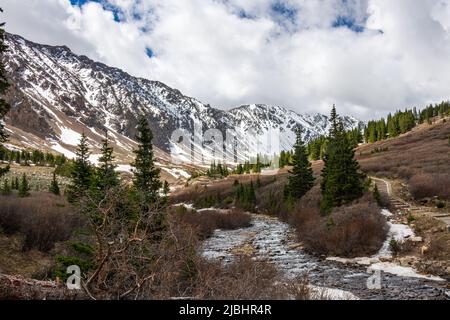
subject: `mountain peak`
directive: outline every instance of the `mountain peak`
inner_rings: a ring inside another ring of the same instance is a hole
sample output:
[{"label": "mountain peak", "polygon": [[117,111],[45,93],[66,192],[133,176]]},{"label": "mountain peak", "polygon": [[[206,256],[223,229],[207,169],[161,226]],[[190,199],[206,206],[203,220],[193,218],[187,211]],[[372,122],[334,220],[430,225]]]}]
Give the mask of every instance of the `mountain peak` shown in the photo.
[{"label": "mountain peak", "polygon": [[[273,106],[262,104],[243,105],[228,111],[214,108],[182,93],[161,82],[134,77],[123,71],[75,54],[67,46],[46,46],[29,41],[18,35],[8,34],[5,41],[10,48],[3,58],[6,65],[7,75],[13,85],[7,97],[8,101],[13,107],[7,121],[12,127],[35,135],[53,145],[57,144],[69,148],[64,139],[68,130],[78,133],[85,131],[100,133],[107,130],[117,137],[119,146],[135,136],[138,115],[142,113],[146,116],[155,135],[155,145],[164,150],[169,151],[171,144],[170,138],[175,129],[185,129],[193,134],[195,125],[201,125],[204,131],[208,129],[218,129],[223,132],[227,129],[234,129],[244,136],[251,130],[260,134],[272,129],[280,130],[282,149],[290,149],[295,141],[295,129],[300,126],[304,129],[306,140],[327,132],[329,125],[328,117],[321,115],[301,115],[280,106]],[[345,125],[350,128],[358,125],[358,120],[345,116]],[[129,146],[122,148],[124,153],[130,152]]]}]

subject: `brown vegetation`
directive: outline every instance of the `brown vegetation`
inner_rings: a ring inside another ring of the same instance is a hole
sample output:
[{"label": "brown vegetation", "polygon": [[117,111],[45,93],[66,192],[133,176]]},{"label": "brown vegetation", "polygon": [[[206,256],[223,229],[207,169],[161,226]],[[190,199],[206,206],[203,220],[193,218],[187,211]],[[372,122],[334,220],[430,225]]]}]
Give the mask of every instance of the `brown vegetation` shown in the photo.
[{"label": "brown vegetation", "polygon": [[242,228],[249,227],[251,223],[251,215],[238,209],[234,209],[229,211],[205,210],[198,212],[194,210],[190,210],[182,206],[181,206],[171,208],[171,214],[179,218],[181,223],[194,227],[201,239],[205,239],[211,236],[216,229],[231,230]]},{"label": "brown vegetation", "polygon": [[450,199],[450,173],[441,173],[439,174],[435,173],[431,174],[427,173],[423,173],[421,174],[417,174],[411,177],[408,184],[409,186],[409,190],[415,199],[422,199],[428,197],[432,197],[436,196],[443,199]]},{"label": "brown vegetation", "polygon": [[369,193],[362,198],[354,202],[353,204],[335,208],[330,216],[321,216],[318,207],[314,206],[316,195],[318,189],[316,188],[310,191],[309,197],[299,204],[293,212],[289,215],[289,219],[292,224],[296,226],[299,239],[303,242],[306,249],[318,254],[348,257],[364,256],[376,253],[381,247],[386,238],[387,230],[386,220],[380,213],[380,209]]},{"label": "brown vegetation", "polygon": [[[402,179],[406,181],[414,198],[418,199],[426,197],[432,197],[436,196],[450,201],[450,146],[449,142],[450,132],[450,121],[440,121],[432,125],[424,124],[417,127],[410,132],[397,138],[383,141],[372,144],[363,145],[357,149],[358,160],[363,170],[368,173],[376,176]],[[377,148],[385,151],[377,153],[371,153]]]},{"label": "brown vegetation", "polygon": [[56,242],[63,241],[69,239],[74,229],[81,224],[80,218],[73,213],[73,209],[61,198],[45,193],[40,193],[28,198],[18,198],[13,196],[0,198],[0,226],[4,233],[10,235],[18,233],[22,234],[24,238],[22,249],[24,251],[32,249],[37,249],[44,252],[51,250]]}]

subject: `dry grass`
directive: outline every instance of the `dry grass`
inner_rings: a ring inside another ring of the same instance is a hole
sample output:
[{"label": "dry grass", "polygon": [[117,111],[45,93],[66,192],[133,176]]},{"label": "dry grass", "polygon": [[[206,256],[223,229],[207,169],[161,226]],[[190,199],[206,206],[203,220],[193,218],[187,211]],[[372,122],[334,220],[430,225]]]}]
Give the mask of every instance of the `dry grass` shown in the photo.
[{"label": "dry grass", "polygon": [[[363,170],[368,173],[376,176],[402,179],[406,181],[414,197],[417,198],[438,196],[444,199],[450,200],[450,146],[449,142],[450,132],[450,121],[440,121],[432,125],[424,124],[417,127],[412,131],[397,138],[366,145],[359,147],[356,152],[358,160]],[[387,149],[387,151],[371,154],[375,148],[382,149]]]},{"label": "dry grass", "polygon": [[330,216],[325,217],[321,215],[318,206],[318,202],[320,189],[316,185],[297,205],[288,215],[288,221],[296,227],[298,239],[303,242],[305,249],[316,254],[349,257],[364,256],[376,253],[381,247],[386,238],[387,230],[387,226],[385,218],[380,213],[380,209],[374,200],[371,194],[367,194],[362,198],[354,202],[353,204],[335,208]]},{"label": "dry grass", "polygon": [[450,199],[450,173],[443,173],[439,174],[435,173],[431,174],[427,173],[415,174],[417,175],[412,176],[408,183],[410,192],[415,199],[422,199],[428,197],[432,197],[436,196],[442,199]]},{"label": "dry grass", "polygon": [[47,193],[36,193],[29,198],[3,197],[0,198],[0,225],[3,231],[9,235],[19,233],[24,236],[22,250],[25,251],[32,249],[36,249],[45,252],[51,250],[56,242],[63,241],[69,239],[74,228],[80,225],[81,221],[76,215],[71,214],[72,208],[65,202],[63,198],[54,196]]},{"label": "dry grass", "polygon": [[189,210],[182,206],[171,208],[173,215],[177,215],[180,220],[180,222],[194,227],[201,239],[205,239],[211,236],[216,229],[231,230],[242,228],[249,227],[251,223],[251,216],[238,209],[234,209],[228,212],[223,212],[215,210],[204,210],[199,213],[194,210]]},{"label": "dry grass", "polygon": [[195,203],[197,207],[206,207],[201,204],[209,204],[208,199],[214,198],[214,204],[224,207],[228,207],[227,198],[232,198],[235,193],[235,189],[233,186],[236,181],[245,185],[250,184],[252,181],[256,186],[256,182],[259,177],[262,186],[264,186],[273,183],[275,178],[274,176],[265,176],[252,174],[250,175],[229,175],[226,179],[218,180],[214,180],[203,177],[199,180],[194,182],[194,184],[177,191],[170,196],[170,201],[172,204],[183,203]]}]

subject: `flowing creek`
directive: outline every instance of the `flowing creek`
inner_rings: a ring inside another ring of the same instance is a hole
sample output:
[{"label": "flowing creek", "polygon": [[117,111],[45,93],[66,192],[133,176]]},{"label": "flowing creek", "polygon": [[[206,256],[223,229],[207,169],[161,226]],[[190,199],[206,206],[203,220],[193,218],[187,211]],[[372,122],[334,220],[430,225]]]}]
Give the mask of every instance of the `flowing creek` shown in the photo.
[{"label": "flowing creek", "polygon": [[[255,259],[263,259],[272,263],[288,278],[294,278],[307,273],[311,284],[315,288],[326,288],[327,296],[342,299],[446,299],[446,287],[448,283],[443,279],[421,276],[409,268],[405,268],[389,263],[382,263],[377,259],[367,258],[367,265],[344,263],[345,259],[321,259],[306,253],[296,241],[294,232],[289,225],[277,219],[261,215],[253,215],[252,226],[247,228],[229,231],[216,230],[213,236],[203,243],[203,255],[209,259],[217,259],[229,264],[239,254],[249,254]],[[381,289],[368,289],[367,281],[374,274],[367,271],[369,267],[373,269],[382,269],[381,276]]]}]

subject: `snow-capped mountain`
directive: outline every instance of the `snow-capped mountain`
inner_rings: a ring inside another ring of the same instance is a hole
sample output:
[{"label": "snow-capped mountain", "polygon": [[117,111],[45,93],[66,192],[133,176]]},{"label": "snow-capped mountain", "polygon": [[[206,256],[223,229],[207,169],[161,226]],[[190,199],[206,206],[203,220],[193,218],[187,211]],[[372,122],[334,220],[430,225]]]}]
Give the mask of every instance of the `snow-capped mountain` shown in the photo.
[{"label": "snow-capped mountain", "polygon": [[[193,134],[196,128],[202,128],[200,135],[207,129],[216,129],[225,134],[226,130],[234,129],[240,139],[245,140],[250,132],[262,135],[267,134],[272,130],[280,130],[280,147],[286,150],[291,148],[295,140],[295,129],[301,127],[307,140],[327,132],[330,124],[328,118],[322,114],[310,115],[302,115],[279,107],[263,105],[246,105],[227,111],[214,108],[195,99],[184,95],[179,91],[159,82],[134,77],[121,70],[93,61],[86,57],[77,55],[64,46],[50,46],[33,43],[17,35],[7,34],[6,40],[9,50],[2,58],[6,65],[6,71],[12,85],[7,98],[13,108],[6,119],[11,135],[26,147],[45,147],[71,156],[81,133],[85,132],[95,148],[98,144],[104,131],[108,130],[118,152],[125,160],[129,157],[134,146],[133,139],[138,116],[141,112],[148,118],[155,136],[155,144],[161,157],[168,161],[166,152],[173,149],[175,142],[171,140],[172,133],[177,129],[183,129]],[[358,126],[359,121],[351,117],[343,117],[346,128]],[[198,147],[207,149],[200,139],[196,141]]]}]

